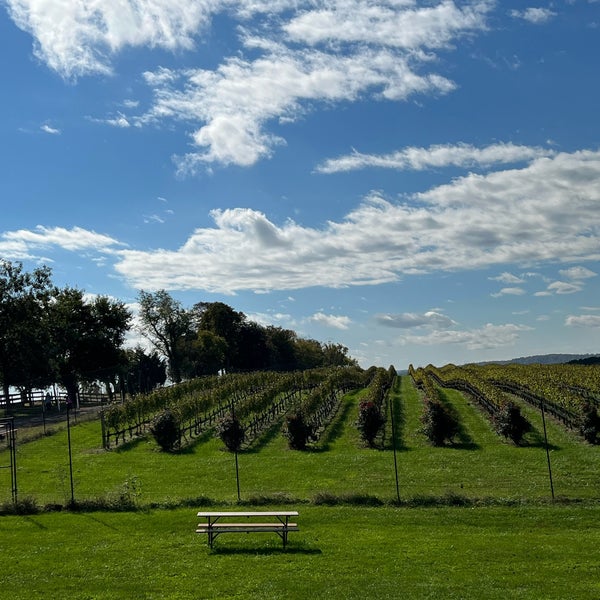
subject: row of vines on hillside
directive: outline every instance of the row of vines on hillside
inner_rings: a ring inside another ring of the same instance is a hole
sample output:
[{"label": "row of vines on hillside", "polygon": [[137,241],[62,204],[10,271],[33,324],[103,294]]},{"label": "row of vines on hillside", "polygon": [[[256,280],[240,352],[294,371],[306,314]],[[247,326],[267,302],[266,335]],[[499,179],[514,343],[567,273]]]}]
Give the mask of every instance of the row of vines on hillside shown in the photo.
[{"label": "row of vines on hillside", "polygon": [[377,368],[372,375],[365,394],[362,399],[359,405],[359,412],[357,425],[361,438],[371,447],[375,446],[375,441],[380,434],[384,432],[384,426],[386,422],[387,404],[390,389],[396,376],[396,370],[392,365],[386,370],[382,368]]},{"label": "row of vines on hillside", "polygon": [[332,420],[337,412],[343,395],[354,389],[358,389],[364,385],[365,373],[357,367],[334,368],[323,381],[305,394],[300,399],[293,407],[286,419],[283,429],[283,434],[287,438],[290,449],[305,450],[309,441],[316,442],[327,426]]},{"label": "row of vines on hillside", "polygon": [[520,443],[525,433],[532,429],[531,423],[521,414],[520,408],[516,403],[509,399],[505,393],[485,379],[477,375],[474,371],[450,364],[438,369],[432,365],[428,365],[425,370],[429,377],[440,386],[459,390],[467,394],[472,398],[483,408],[490,418],[497,433],[512,441],[516,444]]},{"label": "row of vines on hillside", "polygon": [[600,405],[600,365],[565,365],[561,364],[547,365],[536,364],[532,365],[511,364],[507,365],[488,364],[490,365],[469,365],[464,368],[494,386],[523,399],[534,406],[543,408],[570,429],[577,431],[590,443],[596,443],[600,434],[600,416],[598,412]]},{"label": "row of vines on hillside", "polygon": [[458,421],[453,414],[442,400],[438,387],[434,384],[427,371],[422,368],[415,369],[411,363],[408,372],[414,384],[421,392],[423,396],[424,410],[421,419],[423,426],[422,431],[433,445],[437,446],[441,446],[446,442],[452,443],[460,430]]},{"label": "row of vines on hillside", "polygon": [[196,435],[208,426],[212,426],[228,412],[232,403],[241,404],[248,397],[254,395],[271,386],[281,374],[270,372],[256,372],[247,374],[232,374],[197,378],[172,386],[158,389],[148,394],[142,394],[126,399],[124,403],[110,405],[102,412],[103,446],[107,448],[148,432],[157,416],[168,410],[179,425],[182,435]]}]

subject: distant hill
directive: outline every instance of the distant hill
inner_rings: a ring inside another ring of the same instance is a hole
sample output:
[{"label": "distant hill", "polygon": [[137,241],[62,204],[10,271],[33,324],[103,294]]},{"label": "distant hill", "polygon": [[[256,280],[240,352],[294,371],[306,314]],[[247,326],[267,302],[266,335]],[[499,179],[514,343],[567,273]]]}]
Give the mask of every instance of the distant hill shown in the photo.
[{"label": "distant hill", "polygon": [[567,363],[574,364],[600,364],[600,355],[592,354],[548,354],[544,355],[537,355],[515,358],[509,360],[497,361],[488,361],[477,364],[509,364],[513,363],[522,364],[563,364]]}]

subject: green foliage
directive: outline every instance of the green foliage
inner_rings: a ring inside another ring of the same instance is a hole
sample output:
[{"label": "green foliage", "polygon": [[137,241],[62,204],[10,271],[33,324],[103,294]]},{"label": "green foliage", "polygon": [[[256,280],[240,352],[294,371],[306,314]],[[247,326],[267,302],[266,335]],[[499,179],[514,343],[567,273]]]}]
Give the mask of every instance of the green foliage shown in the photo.
[{"label": "green foliage", "polygon": [[167,409],[159,414],[155,419],[151,427],[151,431],[154,438],[163,451],[172,451],[179,444],[180,438],[180,430],[179,423],[175,415],[171,410]]},{"label": "green foliage", "polygon": [[429,440],[435,446],[442,446],[446,441],[452,442],[459,432],[459,424],[453,415],[442,402],[426,399],[424,403],[424,411],[421,420],[423,425],[422,430]]},{"label": "green foliage", "polygon": [[357,423],[357,427],[362,439],[367,442],[370,447],[374,447],[376,438],[382,429],[386,421],[379,408],[373,401],[362,401],[359,406],[359,413]]},{"label": "green foliage", "polygon": [[519,406],[512,402],[506,402],[494,416],[494,423],[497,433],[511,440],[516,444],[521,443],[524,434],[531,430],[531,424],[522,414]]},{"label": "green foliage", "polygon": [[218,436],[224,443],[228,450],[233,451],[239,451],[245,439],[245,431],[239,420],[234,415],[230,413],[220,420],[217,426],[216,432]]},{"label": "green foliage", "polygon": [[589,402],[585,402],[581,409],[582,417],[581,415],[580,430],[581,434],[587,442],[594,444],[596,443],[600,429],[600,417],[595,406]]},{"label": "green foliage", "polygon": [[289,448],[296,450],[305,450],[309,441],[313,435],[313,428],[310,424],[306,423],[304,415],[300,410],[292,414],[287,416],[283,433],[288,440]]}]

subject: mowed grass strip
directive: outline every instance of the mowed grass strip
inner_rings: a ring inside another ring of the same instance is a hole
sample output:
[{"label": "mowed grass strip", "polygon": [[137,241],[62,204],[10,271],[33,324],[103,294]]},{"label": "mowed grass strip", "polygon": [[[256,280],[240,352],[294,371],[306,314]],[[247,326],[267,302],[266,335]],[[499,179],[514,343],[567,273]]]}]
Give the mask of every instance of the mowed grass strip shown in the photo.
[{"label": "mowed grass strip", "polygon": [[298,521],[301,530],[290,535],[288,548],[284,551],[279,537],[271,533],[221,535],[212,551],[207,547],[206,536],[195,534],[195,509],[162,510],[130,513],[48,513],[24,517],[13,516],[0,518],[2,598],[31,600],[39,598],[114,599],[287,598],[357,598],[532,599],[600,598],[600,559],[596,551],[600,543],[600,523],[597,506],[550,506],[462,508],[380,508],[303,506]]}]

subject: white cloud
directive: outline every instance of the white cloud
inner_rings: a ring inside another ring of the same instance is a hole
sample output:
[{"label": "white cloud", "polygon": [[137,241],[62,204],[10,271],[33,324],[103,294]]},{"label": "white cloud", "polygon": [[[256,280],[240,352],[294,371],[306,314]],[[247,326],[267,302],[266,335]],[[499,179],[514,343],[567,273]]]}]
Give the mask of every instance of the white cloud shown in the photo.
[{"label": "white cloud", "polygon": [[575,266],[568,269],[560,270],[559,273],[562,276],[572,280],[581,280],[590,278],[594,277],[598,274],[585,267]]},{"label": "white cloud", "polygon": [[414,2],[405,1],[385,3],[369,3],[362,0],[340,0],[329,3],[323,3],[325,7],[300,13],[283,28],[293,41],[307,43],[312,45],[335,42],[352,43],[376,43],[406,49],[445,47],[459,35],[473,30],[485,28],[485,16],[490,8],[490,2],[478,2],[459,8],[454,2],[446,0],[433,6],[416,7]]},{"label": "white cloud", "polygon": [[457,330],[435,331],[426,335],[417,335],[405,336],[400,340],[404,345],[415,344],[428,346],[433,345],[460,345],[472,350],[490,349],[512,345],[518,340],[521,332],[529,331],[533,328],[523,325],[509,324],[495,325],[489,323],[480,328],[471,330]]},{"label": "white cloud", "polygon": [[407,328],[430,327],[440,329],[449,328],[457,323],[445,315],[435,311],[429,311],[424,313],[379,314],[375,318],[377,323],[386,327],[409,329]]},{"label": "white cloud", "polygon": [[348,171],[372,167],[387,168],[399,170],[421,170],[446,167],[459,167],[464,168],[530,161],[536,158],[555,155],[555,151],[539,147],[531,147],[506,143],[495,144],[480,148],[468,144],[460,143],[458,144],[436,145],[427,148],[409,147],[389,154],[379,155],[362,154],[356,151],[349,155],[327,160],[316,167],[316,171],[325,174]]},{"label": "white cloud", "polygon": [[519,287],[504,287],[499,292],[490,294],[493,297],[500,297],[506,295],[523,295],[526,293],[525,290]]},{"label": "white cloud", "polygon": [[312,322],[329,327],[345,330],[348,329],[352,322],[350,318],[346,316],[338,315],[328,315],[321,312],[317,312],[308,319]]},{"label": "white cloud", "polygon": [[34,54],[52,69],[67,78],[93,73],[109,74],[112,70],[111,61],[115,54],[127,47],[143,46],[164,48],[168,50],[192,49],[195,37],[209,21],[212,9],[220,3],[209,0],[124,0],[117,2],[110,0],[7,0],[7,7],[11,17],[19,27],[34,36]]},{"label": "white cloud", "polygon": [[570,326],[576,327],[593,328],[600,328],[600,316],[596,315],[569,315],[565,321],[565,325]]},{"label": "white cloud", "polygon": [[548,285],[548,291],[553,292],[559,295],[572,294],[581,291],[582,287],[581,285],[574,283],[564,282],[560,281],[556,281]]},{"label": "white cloud", "polygon": [[48,250],[52,248],[60,248],[71,251],[94,250],[104,252],[112,252],[115,248],[123,245],[112,237],[77,227],[70,229],[59,227],[48,228],[39,225],[33,230],[21,230],[4,232],[0,236],[0,253],[8,258],[20,260],[38,260],[51,263],[51,259],[39,254],[40,250]]},{"label": "white cloud", "polygon": [[494,277],[490,277],[489,279],[494,281],[498,281],[502,283],[509,284],[519,284],[525,281],[519,277],[507,272],[503,272],[501,275]]},{"label": "white cloud", "polygon": [[195,69],[183,71],[161,71],[145,74],[146,80],[154,89],[155,102],[148,111],[136,120],[139,125],[173,119],[204,124],[191,135],[196,151],[176,159],[180,172],[191,172],[206,163],[234,164],[248,166],[271,154],[277,145],[285,143],[283,139],[268,133],[264,129],[267,122],[277,119],[282,123],[300,119],[313,102],[332,103],[342,101],[354,101],[367,94],[394,100],[403,100],[414,94],[447,93],[455,85],[437,74],[418,74],[412,65],[416,60],[382,48],[365,49],[347,54],[328,53],[317,49],[291,50],[279,43],[271,43],[268,52],[252,61],[232,57],[214,71]]},{"label": "white cloud", "polygon": [[[482,268],[513,263],[529,264],[539,262],[572,263],[600,259],[600,224],[595,217],[600,201],[600,152],[581,151],[535,160],[530,166],[485,175],[469,175],[415,196],[416,204],[397,204],[374,193],[340,222],[329,222],[322,228],[305,227],[291,220],[279,225],[270,221],[262,212],[242,208],[212,211],[215,226],[197,229],[181,247],[175,250],[159,249],[149,252],[121,250],[116,268],[135,288],[198,289],[229,293],[246,289],[252,290],[295,289],[313,286],[373,285],[397,280],[403,275],[440,271]],[[545,293],[566,293],[580,289],[580,283],[572,282],[554,282]]]},{"label": "white cloud", "polygon": [[46,133],[53,135],[59,135],[61,134],[61,130],[50,126],[47,124],[45,124],[41,126],[41,130],[45,132]]},{"label": "white cloud", "polygon": [[548,21],[557,15],[557,13],[549,9],[532,7],[521,10],[511,10],[510,13],[511,17],[522,19],[534,24],[540,24]]}]

